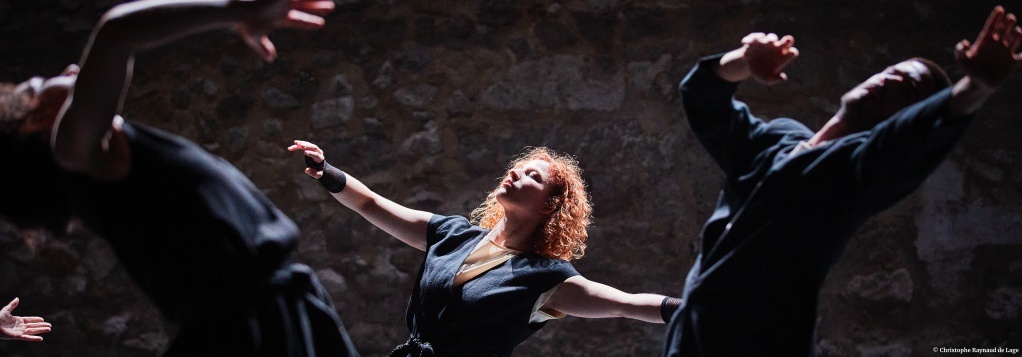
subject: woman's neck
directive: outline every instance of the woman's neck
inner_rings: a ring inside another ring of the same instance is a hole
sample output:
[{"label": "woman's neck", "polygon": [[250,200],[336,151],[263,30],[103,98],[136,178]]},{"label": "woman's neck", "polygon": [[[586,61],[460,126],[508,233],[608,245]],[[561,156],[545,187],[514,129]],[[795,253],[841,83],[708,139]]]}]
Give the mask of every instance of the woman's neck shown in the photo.
[{"label": "woman's neck", "polygon": [[521,251],[531,251],[531,246],[530,241],[540,222],[518,219],[513,216],[506,216],[497,223],[492,230],[491,235],[493,241],[498,244],[510,249]]}]

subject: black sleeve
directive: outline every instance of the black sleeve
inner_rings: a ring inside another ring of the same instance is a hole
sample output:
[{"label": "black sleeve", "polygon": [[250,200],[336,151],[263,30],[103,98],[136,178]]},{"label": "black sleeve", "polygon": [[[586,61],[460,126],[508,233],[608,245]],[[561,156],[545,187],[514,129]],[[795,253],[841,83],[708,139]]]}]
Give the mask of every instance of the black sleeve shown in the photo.
[{"label": "black sleeve", "polygon": [[728,82],[714,73],[723,54],[702,58],[693,70],[684,78],[679,87],[684,110],[694,134],[722,169],[729,175],[747,166],[758,151],[754,144],[757,135],[763,130],[764,122],[753,116],[745,103],[735,100],[734,95],[739,83]]},{"label": "black sleeve", "polygon": [[958,142],[971,121],[971,117],[949,117],[944,115],[951,97],[951,89],[949,88],[897,113],[871,130],[868,137],[854,152],[851,162],[856,178],[860,208],[869,212],[875,212],[883,209],[912,192],[931,174]]},{"label": "black sleeve", "polygon": [[473,227],[470,221],[466,218],[462,216],[446,216],[434,214],[431,218],[428,224],[426,241],[427,241],[426,249],[428,249],[437,243],[450,237],[453,239],[465,239],[473,237],[464,233]]}]

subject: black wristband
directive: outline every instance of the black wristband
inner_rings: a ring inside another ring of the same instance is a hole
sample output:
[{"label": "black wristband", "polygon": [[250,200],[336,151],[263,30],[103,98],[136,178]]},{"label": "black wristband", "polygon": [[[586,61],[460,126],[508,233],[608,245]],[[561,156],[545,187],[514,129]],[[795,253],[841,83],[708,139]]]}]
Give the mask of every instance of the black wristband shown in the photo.
[{"label": "black wristband", "polygon": [[304,156],[305,159],[305,163],[308,168],[311,168],[317,171],[323,171],[324,169],[325,160],[321,162],[315,162],[315,160],[308,156]]},{"label": "black wristband", "polygon": [[339,193],[346,187],[346,174],[339,169],[331,165],[324,160],[322,163],[323,165],[323,176],[318,180],[322,186],[332,193]]},{"label": "black wristband", "polygon": [[676,311],[681,307],[682,299],[665,296],[661,304],[661,316],[664,322],[668,323]]}]

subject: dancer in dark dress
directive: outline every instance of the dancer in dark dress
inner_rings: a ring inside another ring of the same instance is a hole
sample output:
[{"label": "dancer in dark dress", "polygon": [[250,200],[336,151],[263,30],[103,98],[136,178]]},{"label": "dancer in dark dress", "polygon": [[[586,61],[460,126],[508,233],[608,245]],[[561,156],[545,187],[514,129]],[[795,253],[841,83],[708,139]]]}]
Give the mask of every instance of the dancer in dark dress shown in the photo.
[{"label": "dancer in dark dress", "polygon": [[937,166],[957,142],[977,111],[1022,61],[1018,51],[1022,35],[1014,16],[997,6],[974,44],[962,40],[956,47],[956,61],[966,76],[949,88],[950,82],[939,66],[923,59],[910,59],[889,67],[843,95],[839,112],[816,134],[792,119],[778,119],[766,122],[753,116],[745,104],[733,98],[738,83],[752,77],[771,84],[786,79],[782,69],[798,55],[792,37],[758,33],[746,36],[740,49],[701,60],[680,85],[684,107],[694,133],[727,176],[716,209],[703,228],[701,251],[687,278],[682,307],[670,322],[664,354],[668,356],[813,356],[818,293],[826,275],[850,237],[865,220],[911,193]]},{"label": "dancer in dark dress", "polygon": [[397,347],[390,356],[509,356],[514,348],[543,326],[547,320],[568,315],[591,318],[624,317],[655,323],[663,323],[681,302],[676,299],[652,294],[629,294],[582,277],[569,261],[583,256],[591,213],[591,207],[576,161],[543,148],[532,149],[512,162],[501,183],[472,214],[474,223],[462,216],[444,216],[405,207],[378,195],[356,179],[325,163],[322,149],[302,140],[288,149],[306,154],[306,173],[320,181],[339,202],[352,209],[378,227],[407,244],[425,252],[407,312],[407,323],[411,333],[409,341]]},{"label": "dancer in dark dress", "polygon": [[[265,34],[274,27],[320,28],[324,19],[313,14],[325,14],[334,8],[330,0],[260,0],[254,1],[202,0],[177,1],[147,0],[120,5],[110,10],[96,27],[79,68],[71,65],[62,75],[46,80],[36,77],[4,92],[2,164],[20,175],[3,175],[3,215],[18,225],[57,228],[72,214],[108,241],[128,273],[167,318],[182,327],[165,353],[170,356],[357,356],[329,298],[308,267],[289,261],[300,233],[294,223],[281,212],[236,168],[186,139],[122,119],[118,114],[131,75],[133,53],[197,32],[234,27],[255,50],[270,60],[276,52]],[[47,187],[39,192],[14,192],[27,184],[39,187],[38,179]],[[47,144],[52,135],[52,151]]]}]

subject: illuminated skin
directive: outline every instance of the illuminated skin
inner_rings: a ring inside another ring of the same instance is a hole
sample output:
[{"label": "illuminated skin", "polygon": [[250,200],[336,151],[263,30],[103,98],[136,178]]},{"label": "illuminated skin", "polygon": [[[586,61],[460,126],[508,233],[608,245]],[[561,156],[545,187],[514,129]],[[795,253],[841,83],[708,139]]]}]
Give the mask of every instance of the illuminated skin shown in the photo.
[{"label": "illuminated skin", "polygon": [[[505,209],[505,217],[493,227],[490,234],[494,242],[515,250],[529,251],[527,243],[547,215],[544,205],[552,190],[547,183],[550,173],[550,163],[540,160],[532,160],[519,167],[507,172],[497,191],[497,201]],[[653,323],[664,323],[660,310],[664,296],[653,294],[630,294],[604,284],[591,281],[580,275],[566,279],[543,307],[579,317],[592,318],[625,317]],[[345,188],[341,192],[332,194],[335,199],[345,206],[357,212],[371,223],[403,242],[421,251],[425,251],[428,224],[434,213],[408,208],[383,197],[371,190],[354,177],[348,174]],[[318,162],[326,160],[321,148],[310,142],[295,140],[288,150],[294,152],[300,152]],[[323,172],[307,167],[305,173],[316,179],[322,177]]]},{"label": "illuminated skin", "polygon": [[51,331],[51,324],[45,322],[43,318],[34,316],[30,317],[13,316],[13,311],[21,301],[17,297],[6,306],[0,309],[0,339],[30,341],[34,342],[43,341],[43,337],[38,334],[46,333]]},{"label": "illuminated skin", "polygon": [[81,69],[39,83],[41,78],[30,79],[25,85],[39,100],[37,108],[43,123],[53,121],[51,142],[56,160],[62,168],[87,175],[102,181],[116,181],[130,173],[130,149],[118,124],[126,87],[130,80],[134,53],[138,50],[152,48],[188,35],[220,28],[230,28],[238,32],[250,47],[268,61],[276,57],[276,48],[266,35],[273,29],[280,27],[316,29],[324,25],[323,15],[333,10],[334,2],[327,0],[267,0],[245,1],[217,0],[143,0],[116,6],[105,14],[96,28],[80,64]]},{"label": "illuminated skin", "polygon": [[887,68],[883,71],[872,76],[843,95],[841,99],[842,107],[837,115],[846,116],[856,116],[870,122],[878,122],[892,115],[904,107],[922,100],[936,92],[937,88],[932,74],[924,64],[915,60],[906,60]]}]

